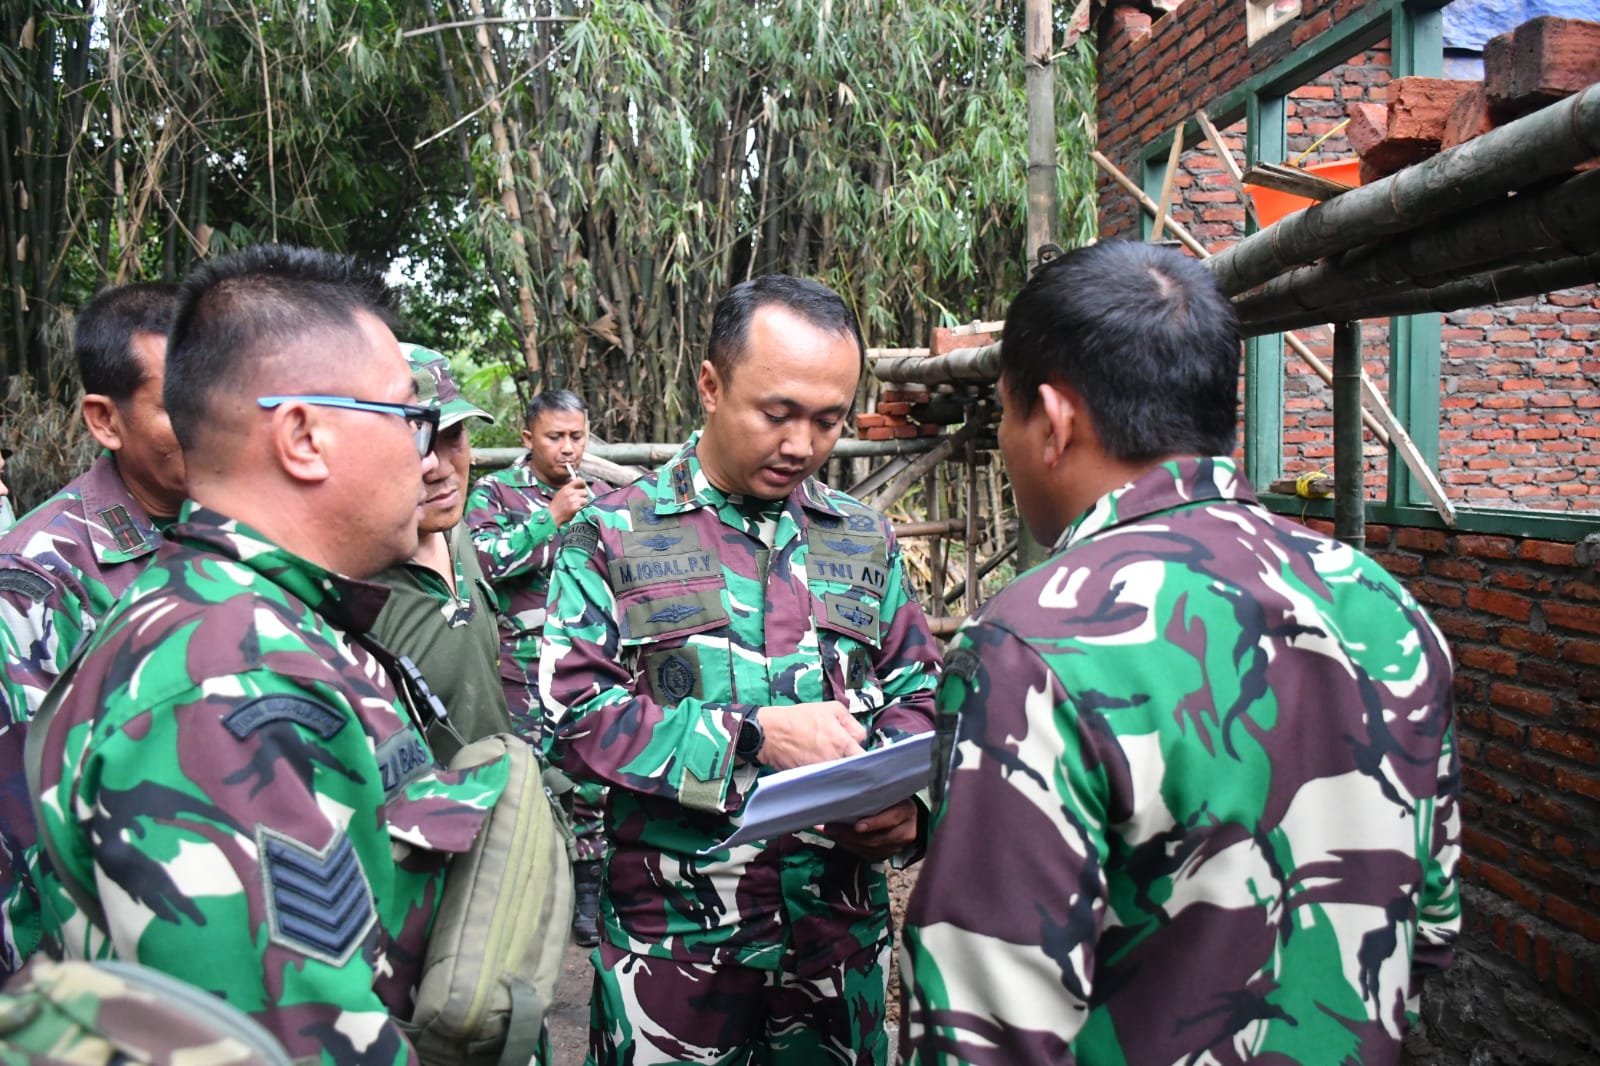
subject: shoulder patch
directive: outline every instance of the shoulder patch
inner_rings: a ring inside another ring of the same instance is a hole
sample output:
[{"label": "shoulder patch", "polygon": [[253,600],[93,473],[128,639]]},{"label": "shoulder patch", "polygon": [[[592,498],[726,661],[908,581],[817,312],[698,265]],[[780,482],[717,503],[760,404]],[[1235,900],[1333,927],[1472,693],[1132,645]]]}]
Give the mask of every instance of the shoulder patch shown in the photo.
[{"label": "shoulder patch", "polygon": [[236,738],[242,740],[263,726],[273,722],[286,721],[307,728],[325,740],[334,736],[345,724],[344,716],[325,704],[303,697],[288,695],[270,695],[252,699],[229,712],[223,719],[223,724]]},{"label": "shoulder patch", "polygon": [[585,557],[593,556],[599,542],[599,534],[597,526],[591,522],[572,523],[561,535],[559,549],[564,552],[570,549],[581,551]]},{"label": "shoulder patch", "polygon": [[343,832],[336,834],[324,849],[315,849],[261,825],[257,837],[271,942],[337,967],[345,964],[377,921],[370,888],[349,838]]},{"label": "shoulder patch", "polygon": [[51,586],[48,580],[40,575],[20,569],[0,569],[0,591],[19,593],[35,602],[43,602],[50,592]]},{"label": "shoulder patch", "polygon": [[143,531],[134,522],[130,513],[124,505],[116,504],[97,513],[123,552],[133,552],[150,547],[150,542]]},{"label": "shoulder patch", "polygon": [[416,734],[409,729],[401,729],[379,744],[375,752],[375,758],[379,766],[381,783],[386,799],[391,797],[405,785],[434,766],[433,756]]}]

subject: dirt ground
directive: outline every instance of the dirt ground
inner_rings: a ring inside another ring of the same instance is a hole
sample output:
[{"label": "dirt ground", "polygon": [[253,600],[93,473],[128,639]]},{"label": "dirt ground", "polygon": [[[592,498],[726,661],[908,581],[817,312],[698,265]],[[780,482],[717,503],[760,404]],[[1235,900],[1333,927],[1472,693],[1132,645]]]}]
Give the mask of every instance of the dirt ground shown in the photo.
[{"label": "dirt ground", "polygon": [[[555,1002],[547,1018],[552,1048],[552,1066],[581,1066],[587,1052],[588,1007],[592,981],[592,970],[589,960],[591,950],[573,945],[568,948],[563,973],[557,989]],[[916,867],[908,871],[890,871],[891,908],[896,930],[901,927],[906,904],[916,879]],[[892,1034],[897,1030],[899,1016],[899,991],[897,965],[891,964],[887,1025]]]}]

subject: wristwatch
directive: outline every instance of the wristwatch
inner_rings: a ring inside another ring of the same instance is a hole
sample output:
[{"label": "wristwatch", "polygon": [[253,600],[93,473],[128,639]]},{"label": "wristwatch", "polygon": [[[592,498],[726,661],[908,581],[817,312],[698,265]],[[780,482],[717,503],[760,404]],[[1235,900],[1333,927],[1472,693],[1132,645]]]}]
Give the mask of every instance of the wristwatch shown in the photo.
[{"label": "wristwatch", "polygon": [[747,763],[756,761],[764,744],[764,731],[757,717],[758,709],[752,708],[742,716],[735,743],[735,756]]}]

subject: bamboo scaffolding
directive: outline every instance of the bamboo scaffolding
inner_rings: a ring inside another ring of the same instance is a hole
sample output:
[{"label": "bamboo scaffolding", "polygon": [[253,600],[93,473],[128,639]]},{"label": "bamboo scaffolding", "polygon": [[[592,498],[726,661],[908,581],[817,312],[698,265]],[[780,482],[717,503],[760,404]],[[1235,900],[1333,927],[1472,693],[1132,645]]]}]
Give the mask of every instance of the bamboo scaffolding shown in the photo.
[{"label": "bamboo scaffolding", "polygon": [[1361,332],[1359,322],[1350,321],[1337,323],[1334,329],[1333,358],[1334,518],[1334,535],[1343,542],[1359,550],[1365,547],[1364,485],[1365,463],[1362,446],[1362,427],[1355,413],[1360,409],[1362,372],[1361,349]]},{"label": "bamboo scaffolding", "polygon": [[1300,328],[1328,317],[1337,320],[1456,310],[1462,308],[1492,304],[1600,281],[1600,252],[1531,265],[1522,264],[1492,269],[1479,274],[1435,286],[1388,291],[1356,301],[1323,308],[1314,313],[1296,308],[1274,315],[1252,318],[1246,329],[1247,336]]},{"label": "bamboo scaffolding", "polygon": [[1210,261],[1225,292],[1232,296],[1247,291],[1293,268],[1393,235],[1569,171],[1579,164],[1600,155],[1600,83],[1580,93],[1507,124],[1395,174],[1296,213],[1222,251]]},{"label": "bamboo scaffolding", "polygon": [[1333,259],[1284,272],[1249,294],[1236,297],[1235,306],[1248,333],[1263,332],[1254,325],[1258,319],[1282,319],[1301,314],[1314,321],[1330,321],[1329,309],[1336,306],[1362,306],[1370,299],[1399,290],[1425,289],[1455,282],[1464,273],[1488,272],[1508,265],[1507,261],[1557,250],[1563,260],[1600,251],[1600,169],[1582,173],[1539,190],[1526,190],[1491,206],[1485,205],[1435,224]]},{"label": "bamboo scaffolding", "polygon": [[951,456],[970,439],[974,437],[978,427],[970,423],[954,434],[936,438],[925,438],[937,442],[936,446],[908,466],[905,470],[867,502],[870,507],[881,512],[887,510],[921,478]]},{"label": "bamboo scaffolding", "polygon": [[[999,550],[989,557],[979,562],[976,568],[977,576],[979,580],[986,576],[1017,549],[1017,540],[1013,536]],[[964,597],[966,593],[967,582],[964,580],[944,592],[944,604],[947,606]]]},{"label": "bamboo scaffolding", "polygon": [[894,530],[897,536],[903,539],[927,537],[942,537],[960,534],[965,535],[967,524],[966,520],[961,518],[951,518],[902,523],[894,523]]},{"label": "bamboo scaffolding", "polygon": [[[1415,478],[1445,523],[1453,528],[1456,523],[1456,513],[1436,475],[1377,389],[1363,370],[1361,383],[1364,406],[1362,420],[1378,440],[1395,451]],[[1097,150],[1091,152],[1091,158],[1148,211],[1154,211],[1157,205],[1113,163]],[[1284,342],[1331,388],[1332,376],[1330,368],[1294,333],[1285,333]],[[1202,261],[1210,259],[1210,253],[1179,223],[1172,221],[1170,227],[1174,235]]]}]

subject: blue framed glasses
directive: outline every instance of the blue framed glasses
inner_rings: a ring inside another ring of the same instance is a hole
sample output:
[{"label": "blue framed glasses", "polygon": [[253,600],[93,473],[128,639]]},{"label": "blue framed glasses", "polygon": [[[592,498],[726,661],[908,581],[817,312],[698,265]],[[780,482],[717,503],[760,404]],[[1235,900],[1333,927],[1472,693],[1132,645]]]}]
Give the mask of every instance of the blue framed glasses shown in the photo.
[{"label": "blue framed glasses", "polygon": [[439,426],[440,412],[437,407],[361,400],[353,397],[316,394],[282,395],[258,397],[256,402],[262,409],[273,409],[286,403],[296,401],[312,405],[393,415],[405,419],[411,427],[419,456],[425,456],[432,450]]}]

